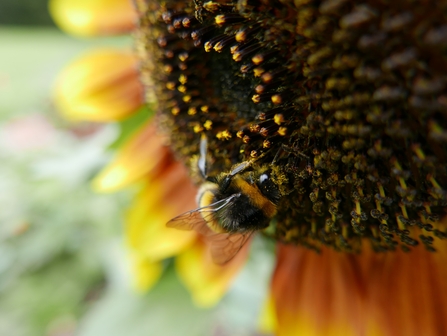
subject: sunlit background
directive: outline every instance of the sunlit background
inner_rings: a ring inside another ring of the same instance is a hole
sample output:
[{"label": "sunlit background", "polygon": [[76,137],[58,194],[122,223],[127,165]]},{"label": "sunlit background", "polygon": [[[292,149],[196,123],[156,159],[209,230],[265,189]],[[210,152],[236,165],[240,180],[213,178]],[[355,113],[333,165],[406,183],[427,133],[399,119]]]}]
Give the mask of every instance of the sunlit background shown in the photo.
[{"label": "sunlit background", "polygon": [[[161,335],[199,336],[204,335],[255,335],[272,265],[271,254],[262,254],[263,248],[256,255],[263,262],[250,261],[222,302],[216,308],[204,310],[194,307],[188,293],[179,282],[168,260],[162,280],[148,293],[136,293],[132,288],[122,234],[122,219],[133,190],[110,194],[97,194],[91,190],[90,181],[113,155],[112,149],[124,125],[105,125],[86,123],[70,123],[58,114],[50,98],[56,75],[67,63],[94,47],[103,46],[130,46],[132,42],[129,36],[107,38],[77,39],[60,32],[52,22],[48,12],[46,0],[2,0],[0,6],[0,267],[0,335],[24,336],[33,335],[67,336],[72,335]],[[255,242],[254,246],[264,243],[260,240]]]}]

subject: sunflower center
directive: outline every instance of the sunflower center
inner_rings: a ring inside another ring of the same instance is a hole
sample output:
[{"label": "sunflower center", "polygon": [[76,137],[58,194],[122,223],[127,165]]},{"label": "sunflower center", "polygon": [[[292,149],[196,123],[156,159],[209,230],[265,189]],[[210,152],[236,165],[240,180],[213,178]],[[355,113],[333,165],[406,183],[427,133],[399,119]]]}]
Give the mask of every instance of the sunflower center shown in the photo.
[{"label": "sunflower center", "polygon": [[240,65],[232,60],[228,49],[220,53],[214,52],[210,55],[210,66],[212,70],[210,77],[211,82],[214,88],[214,96],[218,98],[219,104],[225,105],[228,113],[236,113],[236,118],[244,120],[254,120],[258,114],[262,111],[266,104],[256,105],[246,97],[253,96],[254,79],[250,76],[243,76],[240,72]]},{"label": "sunflower center", "polygon": [[161,125],[170,132],[173,150],[186,162],[199,153],[200,136],[205,132],[215,173],[228,172],[233,164],[256,158],[256,164],[272,166],[272,179],[283,195],[272,224],[275,238],[283,242],[304,245],[317,250],[323,245],[350,252],[360,251],[367,241],[376,251],[409,250],[420,243],[433,252],[434,240],[447,238],[446,228],[441,219],[446,215],[447,199],[447,99],[445,78],[439,75],[447,70],[447,44],[442,37],[446,24],[444,16],[417,4],[391,4],[387,7],[371,2],[311,1],[231,1],[205,2],[169,1],[161,5],[156,4],[143,16],[140,41],[155,55],[155,66],[147,65],[151,76],[157,79]]}]

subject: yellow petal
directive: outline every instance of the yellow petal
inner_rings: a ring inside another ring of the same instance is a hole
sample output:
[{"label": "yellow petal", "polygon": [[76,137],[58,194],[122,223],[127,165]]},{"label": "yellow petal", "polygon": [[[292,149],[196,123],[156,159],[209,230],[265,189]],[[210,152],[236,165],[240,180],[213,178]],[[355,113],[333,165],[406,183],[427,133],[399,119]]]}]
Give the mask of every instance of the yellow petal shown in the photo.
[{"label": "yellow petal", "polygon": [[[351,262],[353,256],[326,249],[320,255],[303,247],[279,245],[278,260],[272,284],[272,291],[275,302],[275,308],[277,313],[278,325],[277,336],[303,335],[316,336],[329,336],[366,334],[363,329],[366,325],[362,312],[363,288],[359,281],[357,271]],[[362,328],[364,333],[356,333],[356,327]]]},{"label": "yellow petal", "polygon": [[137,16],[136,12],[132,4],[131,0],[50,0],[49,5],[50,12],[56,24],[65,31],[71,34],[81,36],[104,35],[117,34],[130,31],[134,27]]},{"label": "yellow petal", "polygon": [[[131,247],[152,260],[159,260],[174,256],[188,247],[195,240],[196,234],[194,231],[182,231],[173,229],[166,227],[166,223],[171,219],[180,213],[195,207],[195,202],[194,200],[195,190],[185,175],[182,177],[177,166],[169,166],[164,175],[165,179],[155,180],[151,180],[136,198],[133,203],[126,217],[126,236],[128,243]],[[171,184],[163,182],[170,180]]]},{"label": "yellow petal", "polygon": [[98,192],[113,192],[129,185],[141,179],[149,174],[153,175],[163,170],[173,162],[170,152],[164,144],[164,139],[157,131],[155,123],[148,122],[130,138],[120,150],[114,161],[104,168],[102,172],[92,181],[93,188]]},{"label": "yellow petal", "polygon": [[190,292],[196,305],[200,307],[210,307],[216,304],[226,292],[228,288],[241,268],[245,263],[248,253],[249,244],[245,244],[233,260],[222,266],[217,265],[212,262],[211,257],[204,243],[197,239],[195,244],[176,258],[176,268],[180,278]]},{"label": "yellow petal", "polygon": [[163,266],[161,262],[155,262],[148,259],[139,253],[131,250],[130,254],[131,268],[133,282],[132,284],[136,291],[140,292],[144,292],[148,290],[157,282],[161,275],[163,271]]},{"label": "yellow petal", "polygon": [[55,83],[54,99],[57,109],[68,118],[74,120],[99,121],[101,122],[119,120],[131,115],[143,104],[143,88],[140,82],[137,69],[138,61],[134,55],[128,52],[114,49],[100,49],[86,54],[67,66],[61,73]]},{"label": "yellow petal", "polygon": [[194,232],[186,232],[170,230],[164,227],[170,218],[166,216],[159,216],[155,215],[142,219],[140,223],[135,221],[136,218],[131,217],[127,219],[127,223],[128,227],[126,231],[126,237],[130,246],[146,256],[150,260],[156,261],[165,259],[174,256],[191,245],[194,240],[195,236]]},{"label": "yellow petal", "polygon": [[263,334],[269,334],[269,335],[274,333],[277,327],[277,323],[275,310],[273,298],[269,297],[266,301],[263,308],[261,312],[261,315],[259,321],[259,331]]}]

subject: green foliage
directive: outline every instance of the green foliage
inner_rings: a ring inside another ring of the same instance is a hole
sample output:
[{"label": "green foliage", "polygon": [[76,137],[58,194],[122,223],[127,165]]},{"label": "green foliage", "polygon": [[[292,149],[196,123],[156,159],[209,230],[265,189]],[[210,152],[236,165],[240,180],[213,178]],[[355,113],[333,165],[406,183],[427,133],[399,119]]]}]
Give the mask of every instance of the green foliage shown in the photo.
[{"label": "green foliage", "polygon": [[0,19],[0,25],[36,25],[55,26],[48,12],[47,5],[48,7],[48,0],[2,0],[1,4]]},{"label": "green foliage", "polygon": [[[104,155],[85,155],[86,150],[100,153],[100,149],[105,147],[108,137],[96,137],[81,141],[73,139],[68,133],[61,133],[53,144],[42,152],[38,152],[4,153],[0,173],[0,200],[4,209],[0,214],[0,249],[2,257],[0,272],[0,317],[0,334],[22,335],[43,335],[54,322],[61,318],[69,316],[75,320],[80,318],[86,308],[90,297],[94,297],[106,281],[104,267],[102,261],[103,245],[121,235],[121,214],[128,199],[125,194],[109,195],[96,195],[90,189],[88,183],[89,177],[105,159]],[[78,161],[76,168],[78,173],[76,177],[71,174],[64,162],[70,156]]]},{"label": "green foliage", "polygon": [[124,335],[141,336],[152,335],[175,336],[179,335],[186,336],[207,336],[212,334],[213,310],[205,310],[194,307],[187,292],[179,283],[171,267],[165,274],[157,286],[146,295],[139,296],[134,293],[113,288],[107,291],[100,301],[93,305],[92,309],[88,312],[79,329],[79,336],[95,336],[99,335],[118,336]]},{"label": "green foliage", "polygon": [[135,114],[128,118],[118,123],[119,129],[119,135],[117,139],[111,144],[110,149],[117,149],[124,144],[129,137],[135,132],[147,121],[153,116],[154,112],[152,108],[147,106],[142,106]]},{"label": "green foliage", "polygon": [[114,127],[99,128],[89,136],[79,137],[74,129],[88,129],[90,125],[72,125],[61,121],[52,109],[50,99],[51,84],[62,65],[93,43],[67,37],[55,30],[43,29],[23,29],[1,28],[0,33],[4,49],[0,56],[2,67],[2,88],[0,95],[0,224],[0,335],[28,336],[41,335],[50,335],[62,326],[68,331],[72,332],[92,300],[96,300],[109,282],[105,252],[112,241],[122,240],[121,215],[129,201],[129,194],[99,195],[92,192],[88,181],[109,160],[105,149],[116,137],[117,131]]}]

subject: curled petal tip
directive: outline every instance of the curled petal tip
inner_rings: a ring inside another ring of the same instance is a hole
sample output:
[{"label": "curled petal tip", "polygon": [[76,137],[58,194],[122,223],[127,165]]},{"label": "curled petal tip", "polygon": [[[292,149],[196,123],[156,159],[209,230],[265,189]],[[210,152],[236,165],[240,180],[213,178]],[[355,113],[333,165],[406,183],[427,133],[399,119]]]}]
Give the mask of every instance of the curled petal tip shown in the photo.
[{"label": "curled petal tip", "polygon": [[102,122],[120,120],[133,114],[143,103],[143,88],[140,82],[137,69],[138,61],[134,54],[114,49],[100,49],[86,54],[67,66],[60,74],[55,84],[54,93],[54,101],[57,109],[69,119]]},{"label": "curled petal tip", "polygon": [[130,0],[50,0],[49,5],[50,13],[57,25],[63,30],[73,35],[85,37],[99,35],[112,35],[124,33],[131,31],[135,25],[137,14]]},{"label": "curled petal tip", "polygon": [[138,292],[143,293],[147,291],[157,282],[161,275],[163,271],[163,266],[161,262],[155,262],[148,259],[138,253],[132,251],[130,254],[131,272],[133,276],[132,278],[133,282],[132,284],[134,289]]}]

